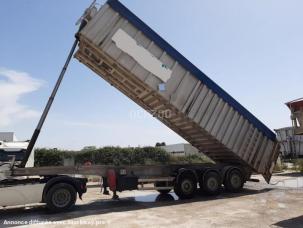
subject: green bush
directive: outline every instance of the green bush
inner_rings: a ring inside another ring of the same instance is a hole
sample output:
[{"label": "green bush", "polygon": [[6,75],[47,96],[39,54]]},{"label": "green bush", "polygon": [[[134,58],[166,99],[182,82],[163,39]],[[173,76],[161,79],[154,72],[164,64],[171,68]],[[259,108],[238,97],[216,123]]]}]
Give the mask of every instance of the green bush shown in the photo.
[{"label": "green bush", "polygon": [[181,163],[189,164],[198,163],[213,163],[213,161],[206,156],[202,154],[191,154],[193,155],[181,156],[170,156],[170,162],[171,164],[178,163],[176,164]]},{"label": "green bush", "polygon": [[63,157],[64,159],[63,153],[62,151],[58,151],[54,149],[47,149],[41,148],[43,149],[36,149],[35,152],[35,166],[59,166],[63,165]]},{"label": "green bush", "polygon": [[63,165],[63,159],[72,157],[75,159],[75,163],[81,165],[88,161],[93,164],[114,165],[125,165],[164,164],[187,163],[201,163],[210,162],[212,161],[205,156],[201,155],[175,156],[170,155],[160,147],[138,147],[134,148],[130,147],[129,148],[113,147],[105,147],[101,148],[86,148],[85,150],[75,151],[67,151],[51,149],[43,149],[45,148],[35,150],[35,166],[58,166]]},{"label": "green bush", "polygon": [[83,164],[88,161],[93,164],[116,165],[132,165],[136,164],[140,165],[147,164],[152,164],[165,163],[169,161],[169,156],[163,149],[154,147],[132,148],[110,147],[104,147],[96,149],[92,148],[91,150],[87,149],[79,151],[65,151],[53,149],[47,149],[43,148],[35,150],[35,166],[58,166],[63,165],[63,159],[66,158],[74,157],[76,164]]}]

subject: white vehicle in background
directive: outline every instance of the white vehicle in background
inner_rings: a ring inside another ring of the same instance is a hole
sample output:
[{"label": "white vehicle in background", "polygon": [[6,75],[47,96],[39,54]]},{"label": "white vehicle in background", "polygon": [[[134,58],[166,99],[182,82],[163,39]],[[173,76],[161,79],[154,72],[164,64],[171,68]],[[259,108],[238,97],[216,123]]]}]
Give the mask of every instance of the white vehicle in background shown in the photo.
[{"label": "white vehicle in background", "polygon": [[0,140],[0,149],[4,149],[9,151],[21,149],[26,149],[28,145],[28,141],[21,141],[5,142]]},{"label": "white vehicle in background", "polygon": [[[23,159],[26,151],[26,149],[29,143],[28,141],[11,141],[13,142],[0,141],[0,164],[1,166],[6,163],[12,160],[13,160],[17,163],[16,164],[20,163]],[[33,167],[34,163],[34,152],[29,159],[28,164],[27,162],[27,167]]]},{"label": "white vehicle in background", "polygon": [[[0,166],[2,166],[7,163],[13,161],[17,163],[15,164],[18,164],[23,160],[29,141],[22,141],[18,140],[14,132],[0,132]],[[31,157],[30,162],[33,167],[33,157]]]}]

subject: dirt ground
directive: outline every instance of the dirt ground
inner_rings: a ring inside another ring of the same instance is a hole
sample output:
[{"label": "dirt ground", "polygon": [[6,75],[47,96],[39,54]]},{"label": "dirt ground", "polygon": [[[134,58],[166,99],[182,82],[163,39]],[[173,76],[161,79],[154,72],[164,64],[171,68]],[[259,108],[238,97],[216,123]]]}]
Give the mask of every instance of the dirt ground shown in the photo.
[{"label": "dirt ground", "polygon": [[227,193],[223,191],[219,196],[211,197],[200,195],[191,200],[178,200],[174,193],[167,195],[160,195],[153,191],[134,191],[119,193],[120,200],[112,200],[110,196],[105,196],[100,194],[100,189],[92,186],[85,195],[83,201],[79,200],[74,210],[69,212],[54,214],[49,214],[46,208],[42,205],[37,206],[3,209],[0,210],[0,227],[5,226],[26,226],[30,224],[37,227],[43,225],[47,227],[66,227],[72,225],[82,227],[94,226],[103,227],[221,227],[303,227],[303,176],[299,174],[287,173],[274,175],[270,185],[266,184],[260,176],[254,176],[262,181],[258,183],[248,182],[241,193],[233,194]]}]

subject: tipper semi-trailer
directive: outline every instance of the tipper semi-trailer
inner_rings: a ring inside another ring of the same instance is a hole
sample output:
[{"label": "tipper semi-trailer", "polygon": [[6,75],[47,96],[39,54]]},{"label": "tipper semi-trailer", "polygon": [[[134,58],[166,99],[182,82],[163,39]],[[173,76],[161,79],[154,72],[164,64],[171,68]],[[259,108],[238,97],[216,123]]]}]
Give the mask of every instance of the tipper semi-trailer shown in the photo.
[{"label": "tipper semi-trailer", "polygon": [[184,57],[128,9],[117,0],[109,0],[91,19],[79,34],[79,48],[75,56],[83,63],[146,110],[150,112],[166,125],[193,145],[200,151],[216,162],[242,165],[247,166],[254,172],[262,174],[267,181],[269,181],[278,155],[279,149],[275,134],[226,92]]},{"label": "tipper semi-trailer", "polygon": [[[92,4],[85,12],[81,20],[81,24],[74,43],[64,66],[27,149],[26,155],[19,168],[12,164],[9,168],[0,173],[0,198],[6,197],[6,200],[0,200],[0,206],[10,206],[18,204],[18,200],[14,199],[12,189],[16,192],[23,191],[23,196],[22,204],[37,202],[44,202],[51,210],[65,210],[74,206],[77,192],[81,196],[86,190],[86,179],[73,177],[73,175],[97,175],[103,177],[104,185],[112,190],[115,198],[118,191],[141,189],[155,189],[162,193],[168,193],[173,189],[177,196],[182,199],[192,198],[199,187],[202,192],[212,195],[218,194],[223,184],[226,190],[234,192],[241,190],[245,182],[249,180],[252,173],[260,173],[269,183],[279,152],[279,147],[274,133],[226,92],[184,57],[128,9],[117,0],[110,0],[98,9]],[[103,165],[60,167],[40,167],[24,168],[28,158],[31,153],[63,77],[73,53],[78,44],[78,48],[75,57],[112,85],[193,145],[201,152],[211,158],[216,164],[174,164],[130,166],[117,166]],[[31,188],[36,188],[34,197]]]}]

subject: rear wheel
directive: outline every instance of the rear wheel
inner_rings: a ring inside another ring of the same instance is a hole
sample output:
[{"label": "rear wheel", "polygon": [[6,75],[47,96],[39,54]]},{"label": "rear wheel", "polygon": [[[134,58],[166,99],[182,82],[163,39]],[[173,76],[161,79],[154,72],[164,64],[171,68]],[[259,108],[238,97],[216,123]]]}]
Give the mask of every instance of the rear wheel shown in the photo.
[{"label": "rear wheel", "polygon": [[236,192],[240,191],[243,187],[244,183],[244,179],[242,173],[238,170],[235,169],[235,170],[230,171],[226,177],[224,183],[225,189],[230,192]]},{"label": "rear wheel", "polygon": [[189,173],[185,173],[187,174],[180,174],[180,175],[177,179],[174,187],[174,191],[179,198],[182,199],[188,199],[193,198],[194,194],[195,195],[197,188],[197,183],[196,179],[194,175]]},{"label": "rear wheel", "polygon": [[211,171],[209,172],[208,172],[201,178],[200,179],[199,184],[202,191],[202,192],[207,194],[208,195],[215,195],[219,194],[221,187],[221,178],[219,174],[215,172]]},{"label": "rear wheel", "polygon": [[75,189],[72,185],[65,183],[58,183],[51,187],[47,193],[46,198],[46,202],[48,209],[49,209],[54,212],[58,212],[62,211],[67,210],[74,206],[76,201],[77,195],[77,193]]}]

